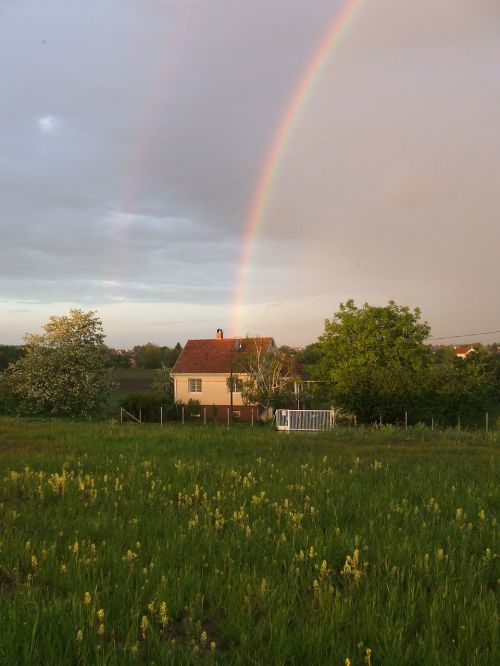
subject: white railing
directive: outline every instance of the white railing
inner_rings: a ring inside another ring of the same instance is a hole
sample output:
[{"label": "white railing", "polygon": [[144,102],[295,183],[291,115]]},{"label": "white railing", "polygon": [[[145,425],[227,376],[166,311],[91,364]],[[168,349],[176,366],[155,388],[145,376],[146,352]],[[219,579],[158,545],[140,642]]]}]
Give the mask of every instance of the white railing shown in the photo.
[{"label": "white railing", "polygon": [[330,429],[335,427],[335,414],[334,410],[303,410],[277,409],[275,415],[275,421],[277,429],[283,431],[317,431]]}]

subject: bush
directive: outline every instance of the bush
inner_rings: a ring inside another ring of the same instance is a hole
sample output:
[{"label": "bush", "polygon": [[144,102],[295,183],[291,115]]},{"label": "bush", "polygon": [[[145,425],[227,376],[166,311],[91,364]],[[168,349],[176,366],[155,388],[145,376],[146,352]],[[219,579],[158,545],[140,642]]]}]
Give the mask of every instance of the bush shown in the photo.
[{"label": "bush", "polygon": [[175,406],[170,403],[163,397],[155,391],[146,390],[141,392],[135,392],[130,394],[120,402],[120,406],[138,419],[140,414],[142,422],[160,422],[161,414],[161,407],[163,407],[163,420],[175,420],[177,417]]}]

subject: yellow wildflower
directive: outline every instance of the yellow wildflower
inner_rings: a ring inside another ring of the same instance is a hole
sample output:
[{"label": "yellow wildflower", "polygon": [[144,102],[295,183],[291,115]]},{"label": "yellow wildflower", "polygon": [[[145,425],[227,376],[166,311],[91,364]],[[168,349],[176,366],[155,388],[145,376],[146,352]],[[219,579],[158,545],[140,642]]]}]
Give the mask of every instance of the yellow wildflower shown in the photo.
[{"label": "yellow wildflower", "polygon": [[80,642],[83,640],[83,634],[82,630],[80,630],[77,632],[76,639],[79,643]]},{"label": "yellow wildflower", "polygon": [[167,606],[165,601],[162,601],[160,605],[159,613],[160,621],[164,629],[168,622]]},{"label": "yellow wildflower", "polygon": [[91,601],[91,595],[89,592],[85,592],[84,598],[84,602],[86,606],[90,605]]}]

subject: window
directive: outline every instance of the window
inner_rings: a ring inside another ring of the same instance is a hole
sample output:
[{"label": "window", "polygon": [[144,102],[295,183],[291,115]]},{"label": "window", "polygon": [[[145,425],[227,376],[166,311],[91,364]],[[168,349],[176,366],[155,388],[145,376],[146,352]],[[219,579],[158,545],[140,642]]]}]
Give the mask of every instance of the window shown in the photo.
[{"label": "window", "polygon": [[[232,377],[233,393],[241,393],[243,385],[243,381],[238,377],[234,376]],[[230,393],[231,391],[231,376],[226,379],[227,388],[227,392]]]},{"label": "window", "polygon": [[202,391],[202,379],[200,378],[189,378],[188,381],[188,391],[191,393],[201,393]]}]

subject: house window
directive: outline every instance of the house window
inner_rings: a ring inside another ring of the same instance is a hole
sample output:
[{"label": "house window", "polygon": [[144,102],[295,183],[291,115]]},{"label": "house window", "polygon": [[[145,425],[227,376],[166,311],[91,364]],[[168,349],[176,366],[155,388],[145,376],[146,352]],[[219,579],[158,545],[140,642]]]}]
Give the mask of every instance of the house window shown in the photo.
[{"label": "house window", "polygon": [[241,379],[237,377],[233,376],[235,377],[229,377],[226,379],[227,391],[229,394],[231,391],[231,380],[232,378],[233,393],[241,393],[243,387],[243,383]]},{"label": "house window", "polygon": [[188,391],[191,393],[201,393],[202,391],[202,379],[200,378],[188,378]]}]

